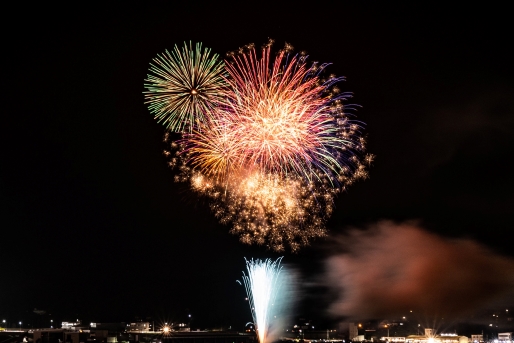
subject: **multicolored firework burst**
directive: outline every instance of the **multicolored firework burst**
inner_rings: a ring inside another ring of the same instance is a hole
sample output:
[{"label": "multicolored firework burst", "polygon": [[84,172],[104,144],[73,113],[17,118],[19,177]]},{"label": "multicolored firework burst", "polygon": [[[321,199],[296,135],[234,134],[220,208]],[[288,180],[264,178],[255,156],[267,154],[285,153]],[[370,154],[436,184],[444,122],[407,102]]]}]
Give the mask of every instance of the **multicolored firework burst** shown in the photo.
[{"label": "multicolored firework burst", "polygon": [[319,170],[327,175],[338,175],[342,169],[345,160],[337,156],[342,148],[355,148],[357,144],[343,135],[346,127],[337,123],[338,114],[332,103],[339,99],[344,99],[345,95],[335,97],[327,92],[329,88],[338,78],[321,83],[317,75],[324,68],[307,67],[304,58],[289,55],[287,50],[281,50],[272,62],[270,59],[270,46],[262,50],[262,57],[258,58],[254,48],[247,53],[235,56],[226,66],[229,73],[227,99],[227,106],[220,108],[219,115],[229,127],[232,155],[237,157],[236,164],[257,169],[265,173],[287,175],[292,173],[310,180]]},{"label": "multicolored firework burst", "polygon": [[226,59],[223,93],[204,116],[210,119],[199,122],[165,153],[171,157],[170,165],[180,169],[177,181],[190,181],[192,189],[213,199],[211,207],[222,223],[232,223],[231,232],[239,235],[242,242],[250,244],[265,244],[271,249],[282,251],[289,247],[293,252],[308,244],[312,238],[324,236],[326,232],[324,225],[333,208],[333,200],[337,193],[356,180],[367,177],[366,164],[371,163],[373,155],[364,156],[364,139],[362,135],[362,124],[352,119],[348,112],[353,107],[342,105],[351,95],[347,93],[339,93],[336,83],[343,79],[332,76],[322,78],[327,65],[315,63],[308,65],[306,56],[291,54],[292,47],[288,45],[273,58],[270,43],[258,54],[253,44],[230,55]]},{"label": "multicolored firework burst", "polygon": [[180,132],[193,130],[196,124],[205,122],[212,111],[214,104],[223,98],[225,84],[223,76],[225,72],[223,62],[219,60],[217,54],[211,55],[209,48],[202,49],[201,43],[197,43],[193,51],[191,41],[188,48],[186,42],[181,50],[176,45],[171,53],[166,50],[164,54],[157,56],[150,65],[150,73],[147,78],[145,97],[151,113],[171,131]]}]

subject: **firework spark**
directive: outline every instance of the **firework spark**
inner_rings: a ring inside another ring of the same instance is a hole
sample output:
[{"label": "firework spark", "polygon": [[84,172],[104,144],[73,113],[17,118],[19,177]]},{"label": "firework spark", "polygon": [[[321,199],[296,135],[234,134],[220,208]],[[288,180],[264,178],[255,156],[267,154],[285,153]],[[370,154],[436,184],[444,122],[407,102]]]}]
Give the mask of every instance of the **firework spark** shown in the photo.
[{"label": "firework spark", "polygon": [[290,54],[292,47],[288,45],[272,59],[270,43],[263,48],[260,57],[252,44],[240,50],[238,54],[230,54],[225,64],[222,93],[208,110],[208,119],[191,126],[166,154],[171,157],[170,164],[181,170],[176,180],[191,182],[192,189],[213,199],[211,207],[221,222],[233,224],[231,232],[240,236],[241,241],[248,244],[265,244],[271,249],[282,251],[289,247],[293,252],[308,244],[310,239],[326,235],[324,224],[333,209],[333,200],[336,194],[357,180],[367,177],[366,164],[371,163],[373,155],[363,156],[365,141],[361,133],[362,125],[346,113],[352,106],[343,106],[343,102],[351,96],[347,93],[340,93],[335,84],[343,79],[334,76],[322,77],[327,65],[315,63],[307,66],[307,56]]},{"label": "firework spark", "polygon": [[164,54],[157,56],[150,65],[150,73],[147,78],[145,96],[150,112],[169,129],[176,132],[191,131],[196,124],[205,122],[210,114],[215,103],[221,99],[225,84],[223,76],[225,72],[223,62],[219,60],[217,54],[211,54],[208,48],[202,49],[201,43],[197,43],[193,51],[191,41],[187,47],[186,42],[181,50],[177,45],[170,53],[166,50]]},{"label": "firework spark", "polygon": [[263,260],[246,260],[248,275],[243,272],[243,278],[252,314],[260,343],[266,343],[268,336],[268,332],[270,320],[273,316],[274,312],[275,301],[280,291],[281,282],[280,275],[282,268],[280,265],[282,256],[273,262],[269,259]]}]

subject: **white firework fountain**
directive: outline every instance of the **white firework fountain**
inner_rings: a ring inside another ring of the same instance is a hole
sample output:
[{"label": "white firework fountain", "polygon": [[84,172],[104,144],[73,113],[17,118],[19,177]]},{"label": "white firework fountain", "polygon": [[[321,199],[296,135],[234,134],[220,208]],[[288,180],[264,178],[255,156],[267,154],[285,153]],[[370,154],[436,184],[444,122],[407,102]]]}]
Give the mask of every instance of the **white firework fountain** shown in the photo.
[{"label": "white firework fountain", "polygon": [[274,261],[269,259],[261,260],[246,260],[248,275],[243,272],[243,278],[258,338],[260,343],[266,343],[267,341],[271,321],[274,317],[276,308],[275,303],[276,298],[280,291],[281,281],[280,274],[283,268],[280,265],[282,257]]}]

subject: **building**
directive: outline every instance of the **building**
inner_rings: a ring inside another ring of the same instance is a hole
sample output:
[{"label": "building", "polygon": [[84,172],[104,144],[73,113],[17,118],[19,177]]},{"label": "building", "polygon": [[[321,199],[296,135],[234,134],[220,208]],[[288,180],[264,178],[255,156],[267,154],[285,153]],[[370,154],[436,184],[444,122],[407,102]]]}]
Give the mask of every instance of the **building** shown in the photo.
[{"label": "building", "polygon": [[512,341],[512,332],[506,332],[504,333],[498,333],[498,341],[503,342],[508,342]]},{"label": "building", "polygon": [[349,340],[353,340],[358,337],[358,326],[354,323],[349,323],[349,337],[348,335]]},{"label": "building", "polygon": [[406,343],[469,343],[468,337],[464,336],[460,336],[456,334],[442,334],[438,335],[433,335],[429,336],[425,335],[410,335],[406,337]]},{"label": "building", "polygon": [[406,338],[404,337],[382,337],[381,336],[380,341],[384,341],[398,343],[402,343],[406,342]]},{"label": "building", "polygon": [[81,321],[77,320],[76,322],[62,322],[61,324],[61,328],[67,330],[77,330],[77,328],[81,326]]},{"label": "building", "polygon": [[[122,332],[112,335],[110,334],[106,336],[106,330],[99,330],[95,331],[96,335],[91,332],[61,329],[38,329],[34,330],[0,332],[0,342],[5,343],[18,343],[22,342],[41,343],[115,343],[119,342],[132,343],[258,343],[255,333],[223,332],[203,332],[199,331],[191,332],[172,332],[164,338],[161,332],[127,333]],[[100,337],[100,331],[104,336]]]},{"label": "building", "polygon": [[127,341],[130,343],[206,343],[258,343],[255,333],[223,332],[190,331],[192,332],[171,332],[164,337],[158,332],[134,333],[130,333]]},{"label": "building", "polygon": [[150,331],[150,323],[148,322],[137,322],[133,323],[130,323],[130,325],[128,325],[127,330],[129,332],[146,332]]}]

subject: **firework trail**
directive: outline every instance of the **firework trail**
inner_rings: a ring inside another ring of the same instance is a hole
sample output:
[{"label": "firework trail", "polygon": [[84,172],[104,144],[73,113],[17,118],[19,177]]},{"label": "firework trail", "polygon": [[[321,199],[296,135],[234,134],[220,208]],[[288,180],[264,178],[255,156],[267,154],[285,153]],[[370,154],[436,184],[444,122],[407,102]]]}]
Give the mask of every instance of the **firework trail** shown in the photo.
[{"label": "firework trail", "polygon": [[164,153],[170,157],[170,165],[180,170],[175,180],[189,182],[193,190],[212,199],[211,208],[222,223],[232,224],[231,232],[240,236],[241,241],[248,244],[264,244],[277,251],[288,249],[295,251],[308,244],[311,238],[326,236],[324,225],[333,208],[334,197],[354,181],[367,177],[366,165],[372,161],[372,155],[364,156],[365,141],[362,135],[362,124],[352,119],[347,112],[353,108],[342,104],[351,94],[339,92],[336,83],[344,79],[333,76],[322,77],[328,64],[308,63],[306,55],[291,55],[292,47],[288,45],[272,58],[271,43],[262,48],[260,55],[252,44],[229,55],[224,65],[224,72],[219,72],[222,81],[216,81],[217,89],[215,100],[202,108],[201,120],[196,120],[194,113],[183,119],[190,122],[178,126],[192,128],[183,134],[181,139],[171,143],[171,149]]},{"label": "firework trail", "polygon": [[275,301],[280,291],[281,282],[280,275],[282,268],[280,265],[282,256],[275,261],[269,259],[263,260],[246,260],[248,275],[243,272],[243,278],[255,326],[260,343],[264,343],[267,341],[270,319],[273,318]]},{"label": "firework trail", "polygon": [[182,50],[176,45],[171,53],[166,50],[164,54],[157,56],[150,65],[150,73],[147,78],[145,96],[150,112],[169,129],[176,132],[191,131],[196,123],[205,122],[215,102],[219,101],[223,93],[224,81],[223,77],[224,67],[217,54],[210,55],[210,49],[202,49],[201,43],[197,43],[193,51],[190,41],[189,48],[185,42]]}]

